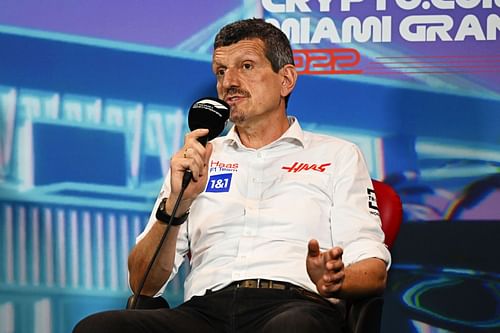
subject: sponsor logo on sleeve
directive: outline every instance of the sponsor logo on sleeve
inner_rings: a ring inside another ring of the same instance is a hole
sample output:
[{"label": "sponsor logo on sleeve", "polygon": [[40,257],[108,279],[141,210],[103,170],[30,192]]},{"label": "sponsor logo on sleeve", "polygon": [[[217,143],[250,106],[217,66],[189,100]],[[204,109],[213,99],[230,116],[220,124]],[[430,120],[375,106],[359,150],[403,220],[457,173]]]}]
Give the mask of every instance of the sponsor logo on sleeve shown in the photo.
[{"label": "sponsor logo on sleeve", "polygon": [[373,189],[369,188],[367,188],[368,200],[368,206],[370,210],[370,213],[373,215],[379,216],[379,210],[377,204],[375,193],[375,192]]}]

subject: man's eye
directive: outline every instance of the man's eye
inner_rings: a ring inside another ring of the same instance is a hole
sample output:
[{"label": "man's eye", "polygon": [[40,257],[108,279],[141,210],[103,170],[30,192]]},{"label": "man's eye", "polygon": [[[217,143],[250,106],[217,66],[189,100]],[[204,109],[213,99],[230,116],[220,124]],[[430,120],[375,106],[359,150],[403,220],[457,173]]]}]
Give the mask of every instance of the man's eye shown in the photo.
[{"label": "man's eye", "polygon": [[218,69],[216,73],[217,76],[223,76],[225,72],[225,69]]},{"label": "man's eye", "polygon": [[246,64],[243,64],[243,68],[246,69],[251,69],[253,68],[252,64],[248,63],[244,63]]}]

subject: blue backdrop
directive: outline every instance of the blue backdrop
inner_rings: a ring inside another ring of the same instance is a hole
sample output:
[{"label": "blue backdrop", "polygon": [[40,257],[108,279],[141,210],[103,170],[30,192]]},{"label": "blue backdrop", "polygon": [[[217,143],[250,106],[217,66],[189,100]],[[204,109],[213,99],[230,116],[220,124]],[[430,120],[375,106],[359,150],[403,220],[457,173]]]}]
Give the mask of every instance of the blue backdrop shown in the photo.
[{"label": "blue backdrop", "polygon": [[[332,134],[356,142],[364,152],[372,177],[392,184],[403,199],[405,220],[393,252],[394,260],[385,301],[383,331],[388,332],[486,332],[500,329],[500,266],[494,256],[500,228],[500,166],[500,66],[498,2],[488,1],[336,1],[228,1],[209,4],[203,1],[152,1],[132,2],[91,0],[77,4],[58,1],[39,2],[4,0],[0,5],[0,332],[68,332],[82,316],[105,309],[123,308],[129,295],[126,262],[129,251],[145,224],[168,167],[170,155],[180,147],[186,129],[186,110],[200,96],[215,95],[215,81],[210,67],[212,38],[221,26],[239,18],[262,17],[279,26],[290,37],[301,76],[290,101],[289,113],[298,117],[306,129]],[[172,305],[182,302],[185,267],[168,287],[167,298]]]}]

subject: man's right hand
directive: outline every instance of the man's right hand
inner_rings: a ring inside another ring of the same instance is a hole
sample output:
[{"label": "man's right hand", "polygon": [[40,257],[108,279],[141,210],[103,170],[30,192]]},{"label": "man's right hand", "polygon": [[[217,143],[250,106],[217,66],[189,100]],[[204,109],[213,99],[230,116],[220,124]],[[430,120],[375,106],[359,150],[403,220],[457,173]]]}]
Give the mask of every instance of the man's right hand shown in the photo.
[{"label": "man's right hand", "polygon": [[181,190],[183,176],[186,170],[190,170],[192,174],[192,179],[185,190],[181,204],[176,215],[181,215],[188,209],[192,202],[205,188],[207,182],[208,168],[208,164],[213,148],[211,143],[208,143],[206,147],[201,144],[197,139],[208,134],[208,129],[197,129],[185,135],[185,142],[183,147],[172,157],[170,165],[171,175],[171,190],[166,207],[166,212],[171,213],[176,200]]}]

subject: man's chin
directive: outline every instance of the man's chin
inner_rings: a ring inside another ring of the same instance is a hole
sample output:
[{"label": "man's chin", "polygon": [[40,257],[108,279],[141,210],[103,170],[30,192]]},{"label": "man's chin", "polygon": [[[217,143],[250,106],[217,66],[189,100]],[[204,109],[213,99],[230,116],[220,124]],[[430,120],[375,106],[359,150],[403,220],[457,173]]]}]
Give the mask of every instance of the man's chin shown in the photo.
[{"label": "man's chin", "polygon": [[236,125],[238,125],[242,123],[246,120],[246,117],[242,114],[234,110],[231,110],[229,120]]}]

